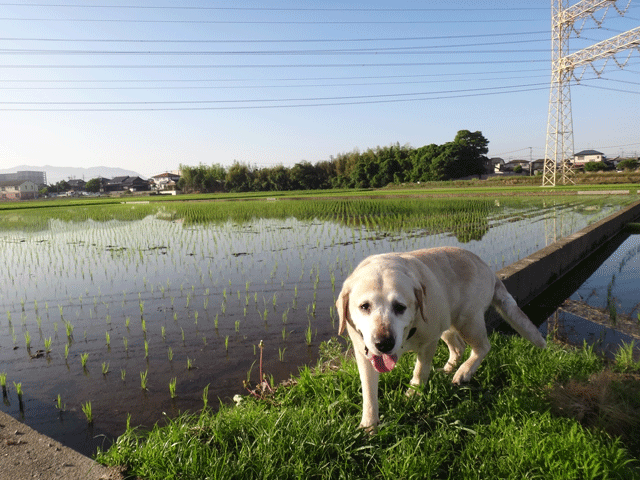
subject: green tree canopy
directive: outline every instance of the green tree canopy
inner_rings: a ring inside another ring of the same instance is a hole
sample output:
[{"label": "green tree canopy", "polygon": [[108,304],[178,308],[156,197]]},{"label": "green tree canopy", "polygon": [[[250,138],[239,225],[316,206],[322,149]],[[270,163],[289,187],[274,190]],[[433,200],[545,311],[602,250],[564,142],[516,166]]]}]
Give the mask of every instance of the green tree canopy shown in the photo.
[{"label": "green tree canopy", "polygon": [[485,172],[484,166],[486,159],[485,155],[488,151],[488,141],[479,131],[473,132],[466,130],[461,130],[457,134],[454,140],[444,145],[441,153],[433,161],[431,167],[431,172],[434,179],[439,180],[446,180],[459,178],[472,175],[478,175]]},{"label": "green tree canopy", "polygon": [[93,178],[86,183],[85,188],[86,191],[92,193],[96,193],[100,191],[101,185],[101,179],[99,178]]}]

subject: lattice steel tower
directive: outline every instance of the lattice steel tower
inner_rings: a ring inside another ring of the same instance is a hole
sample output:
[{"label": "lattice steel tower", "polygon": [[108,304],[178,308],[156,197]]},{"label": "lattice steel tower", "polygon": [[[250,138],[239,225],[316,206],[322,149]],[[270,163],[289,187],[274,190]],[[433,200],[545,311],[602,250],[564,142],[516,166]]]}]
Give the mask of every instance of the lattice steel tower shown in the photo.
[{"label": "lattice steel tower", "polygon": [[[624,10],[617,9],[616,0],[583,0],[572,6],[568,6],[568,0],[551,0],[552,6],[552,63],[550,96],[542,186],[555,186],[558,167],[560,167],[562,184],[572,183],[573,131],[571,108],[570,82],[573,77],[579,82],[581,77],[575,77],[574,68],[583,67],[582,74],[590,65],[598,76],[602,73],[609,58],[613,58],[618,67],[624,68],[631,55],[622,63],[614,56],[621,51],[640,47],[640,27],[631,30],[571,54],[569,54],[569,37],[573,31],[578,36],[583,27],[576,29],[574,25],[578,20],[591,17],[599,27],[603,22],[609,8],[613,6],[620,15],[624,15],[630,4],[630,0]],[[592,62],[605,59],[605,64],[600,70],[596,69]],[[595,17],[594,13],[602,8],[606,9],[600,20]]]}]

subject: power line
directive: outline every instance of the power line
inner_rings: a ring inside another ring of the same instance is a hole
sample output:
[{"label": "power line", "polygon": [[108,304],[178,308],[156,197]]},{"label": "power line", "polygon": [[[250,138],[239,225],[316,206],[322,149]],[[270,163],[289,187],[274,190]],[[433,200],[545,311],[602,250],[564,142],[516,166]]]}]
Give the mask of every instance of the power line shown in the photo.
[{"label": "power line", "polygon": [[[306,8],[302,7],[297,8],[285,7],[213,7],[189,6],[127,5],[79,4],[43,4],[35,3],[31,4],[19,3],[0,3],[0,6],[27,7],[75,8],[110,9],[170,10],[200,10],[223,11],[302,11],[316,12],[318,11],[329,12],[382,12],[386,13],[393,12],[424,12],[459,11],[459,8],[364,8],[350,7],[330,8],[310,7]],[[465,8],[466,11],[518,11],[547,10],[547,8],[539,7],[502,7],[500,8]]]},{"label": "power line", "polygon": [[[223,64],[215,65],[211,64],[207,65],[187,64],[188,65],[176,64],[140,65],[81,65],[35,65],[31,64],[25,65],[0,65],[0,68],[19,69],[101,69],[105,68],[114,69],[134,69],[138,68],[145,69],[197,69],[210,68],[214,69],[225,68],[240,68],[244,69],[249,68],[369,68],[392,67],[428,66],[459,65],[486,65],[487,61],[464,61],[460,62],[422,62],[382,63],[322,64]],[[540,60],[494,60],[490,62],[493,64],[512,64],[535,63],[546,63],[548,60],[538,59]]]},{"label": "power line", "polygon": [[181,20],[173,19],[169,20],[147,19],[91,19],[31,18],[9,17],[0,17],[0,21],[54,22],[115,23],[170,24],[203,24],[226,25],[384,25],[395,25],[451,24],[502,23],[517,23],[530,22],[530,19],[506,19],[444,20],[374,20],[370,21],[362,20],[325,20],[321,21],[313,20],[223,20]]},{"label": "power line", "polygon": [[[486,96],[500,94],[528,92],[543,90],[547,90],[546,83],[544,87],[526,88],[518,88],[506,91],[495,91],[478,93],[454,94],[447,94],[436,97],[418,98],[402,98],[367,100],[362,101],[356,100],[344,101],[340,100],[321,103],[299,103],[280,105],[252,105],[230,106],[211,106],[177,107],[127,108],[35,108],[2,108],[0,111],[41,112],[121,112],[144,111],[191,111],[214,110],[236,110],[259,109],[288,108],[354,105],[377,104],[449,99]],[[127,102],[131,104],[153,104],[153,102]],[[498,88],[511,88],[509,87],[495,87]],[[428,93],[424,95],[430,95],[433,93]]]},{"label": "power line", "polygon": [[[103,56],[124,56],[128,55],[141,56],[300,56],[333,55],[337,56],[346,55],[419,55],[484,54],[521,53],[547,53],[546,49],[512,50],[429,50],[433,48],[443,48],[439,46],[428,47],[420,46],[412,47],[384,47],[368,49],[334,49],[312,50],[269,50],[263,51],[259,50],[247,51],[109,51],[87,50],[53,50],[31,49],[0,49],[0,54],[15,55],[63,55],[76,56],[80,55]],[[475,45],[453,45],[453,47],[467,47]]]},{"label": "power line", "polygon": [[[124,39],[66,38],[10,37],[1,37],[0,41],[31,41],[54,42],[90,42],[113,43],[306,43],[317,42],[330,43],[337,42],[341,43],[348,42],[364,42],[399,41],[439,40],[515,36],[520,37],[524,35],[547,35],[548,31],[533,31],[531,32],[478,34],[433,36],[403,37],[354,38],[295,39],[262,39],[258,40],[252,39],[195,39],[191,40],[187,39]],[[548,41],[547,37],[543,41]]]},{"label": "power line", "polygon": [[[477,76],[507,73],[524,73],[547,72],[547,69],[518,69],[516,70],[503,70],[495,71],[489,70],[478,72],[473,72],[469,71],[463,72],[428,74],[379,75],[359,76],[302,77],[280,77],[269,79],[271,81],[322,81],[379,79],[406,78],[456,77],[459,76]],[[182,83],[187,82],[191,83],[214,82],[252,82],[257,80],[254,78],[214,78],[210,79],[133,79],[129,80],[109,79],[88,79],[76,80],[70,79],[60,80],[56,79],[20,80],[2,80],[3,83],[72,83],[155,83],[178,82]]]},{"label": "power line", "polygon": [[185,101],[136,101],[114,102],[38,102],[16,101],[0,101],[0,105],[105,105],[109,105],[170,104],[205,104],[230,103],[282,102],[309,101],[347,100],[375,98],[402,97],[425,95],[446,94],[477,91],[489,91],[516,88],[525,88],[542,86],[547,84],[536,84],[514,85],[496,87],[488,87],[472,89],[452,90],[447,91],[425,92],[400,93],[392,94],[359,95],[336,97],[318,97],[275,99],[246,99],[224,100],[207,100]]},{"label": "power line", "polygon": [[[147,85],[141,86],[111,87],[44,87],[40,86],[36,87],[0,87],[0,90],[35,90],[39,91],[50,90],[194,90],[217,89],[248,89],[289,88],[334,87],[357,86],[377,86],[408,85],[453,82],[481,82],[501,80],[512,80],[520,78],[537,78],[546,77],[549,75],[528,75],[524,76],[494,77],[482,78],[426,80],[418,81],[371,82],[334,83],[302,84],[290,84],[268,85],[263,84],[241,85],[214,85],[178,86],[151,86]],[[154,82],[154,80],[148,80],[148,82]]]}]

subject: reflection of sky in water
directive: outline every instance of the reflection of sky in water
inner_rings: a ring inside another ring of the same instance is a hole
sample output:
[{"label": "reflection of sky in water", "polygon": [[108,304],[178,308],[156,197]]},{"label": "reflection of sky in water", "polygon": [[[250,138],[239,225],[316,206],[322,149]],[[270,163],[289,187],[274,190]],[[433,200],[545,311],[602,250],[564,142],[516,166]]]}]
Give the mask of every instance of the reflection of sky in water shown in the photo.
[{"label": "reflection of sky in water", "polygon": [[571,298],[575,300],[583,299],[591,306],[602,308],[607,307],[607,299],[610,287],[611,295],[615,300],[616,308],[618,312],[637,315],[640,303],[640,235],[630,235],[622,244],[593,274],[578,290]]}]

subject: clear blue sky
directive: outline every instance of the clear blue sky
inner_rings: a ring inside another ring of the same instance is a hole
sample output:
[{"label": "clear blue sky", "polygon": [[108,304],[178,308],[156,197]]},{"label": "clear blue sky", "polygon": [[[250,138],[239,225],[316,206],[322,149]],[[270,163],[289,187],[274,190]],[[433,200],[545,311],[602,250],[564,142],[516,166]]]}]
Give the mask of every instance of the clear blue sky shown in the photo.
[{"label": "clear blue sky", "polygon": [[[178,168],[179,164],[219,163],[228,166],[235,160],[260,167],[328,159],[338,153],[398,143],[415,146],[452,141],[459,129],[481,130],[490,143],[489,157],[536,159],[544,156],[550,74],[550,0],[509,1],[505,0],[322,2],[279,1],[175,2],[49,0],[0,3],[0,169],[26,164],[83,167],[107,165],[127,168],[148,176]],[[622,71],[610,60],[599,79],[590,67],[571,91],[576,151],[593,147],[609,156],[640,153],[640,55],[636,50]],[[633,0],[624,19],[611,7],[600,30],[592,19],[584,23],[580,38],[570,40],[572,52],[640,25],[640,0]],[[617,1],[623,9],[628,0]]]}]

